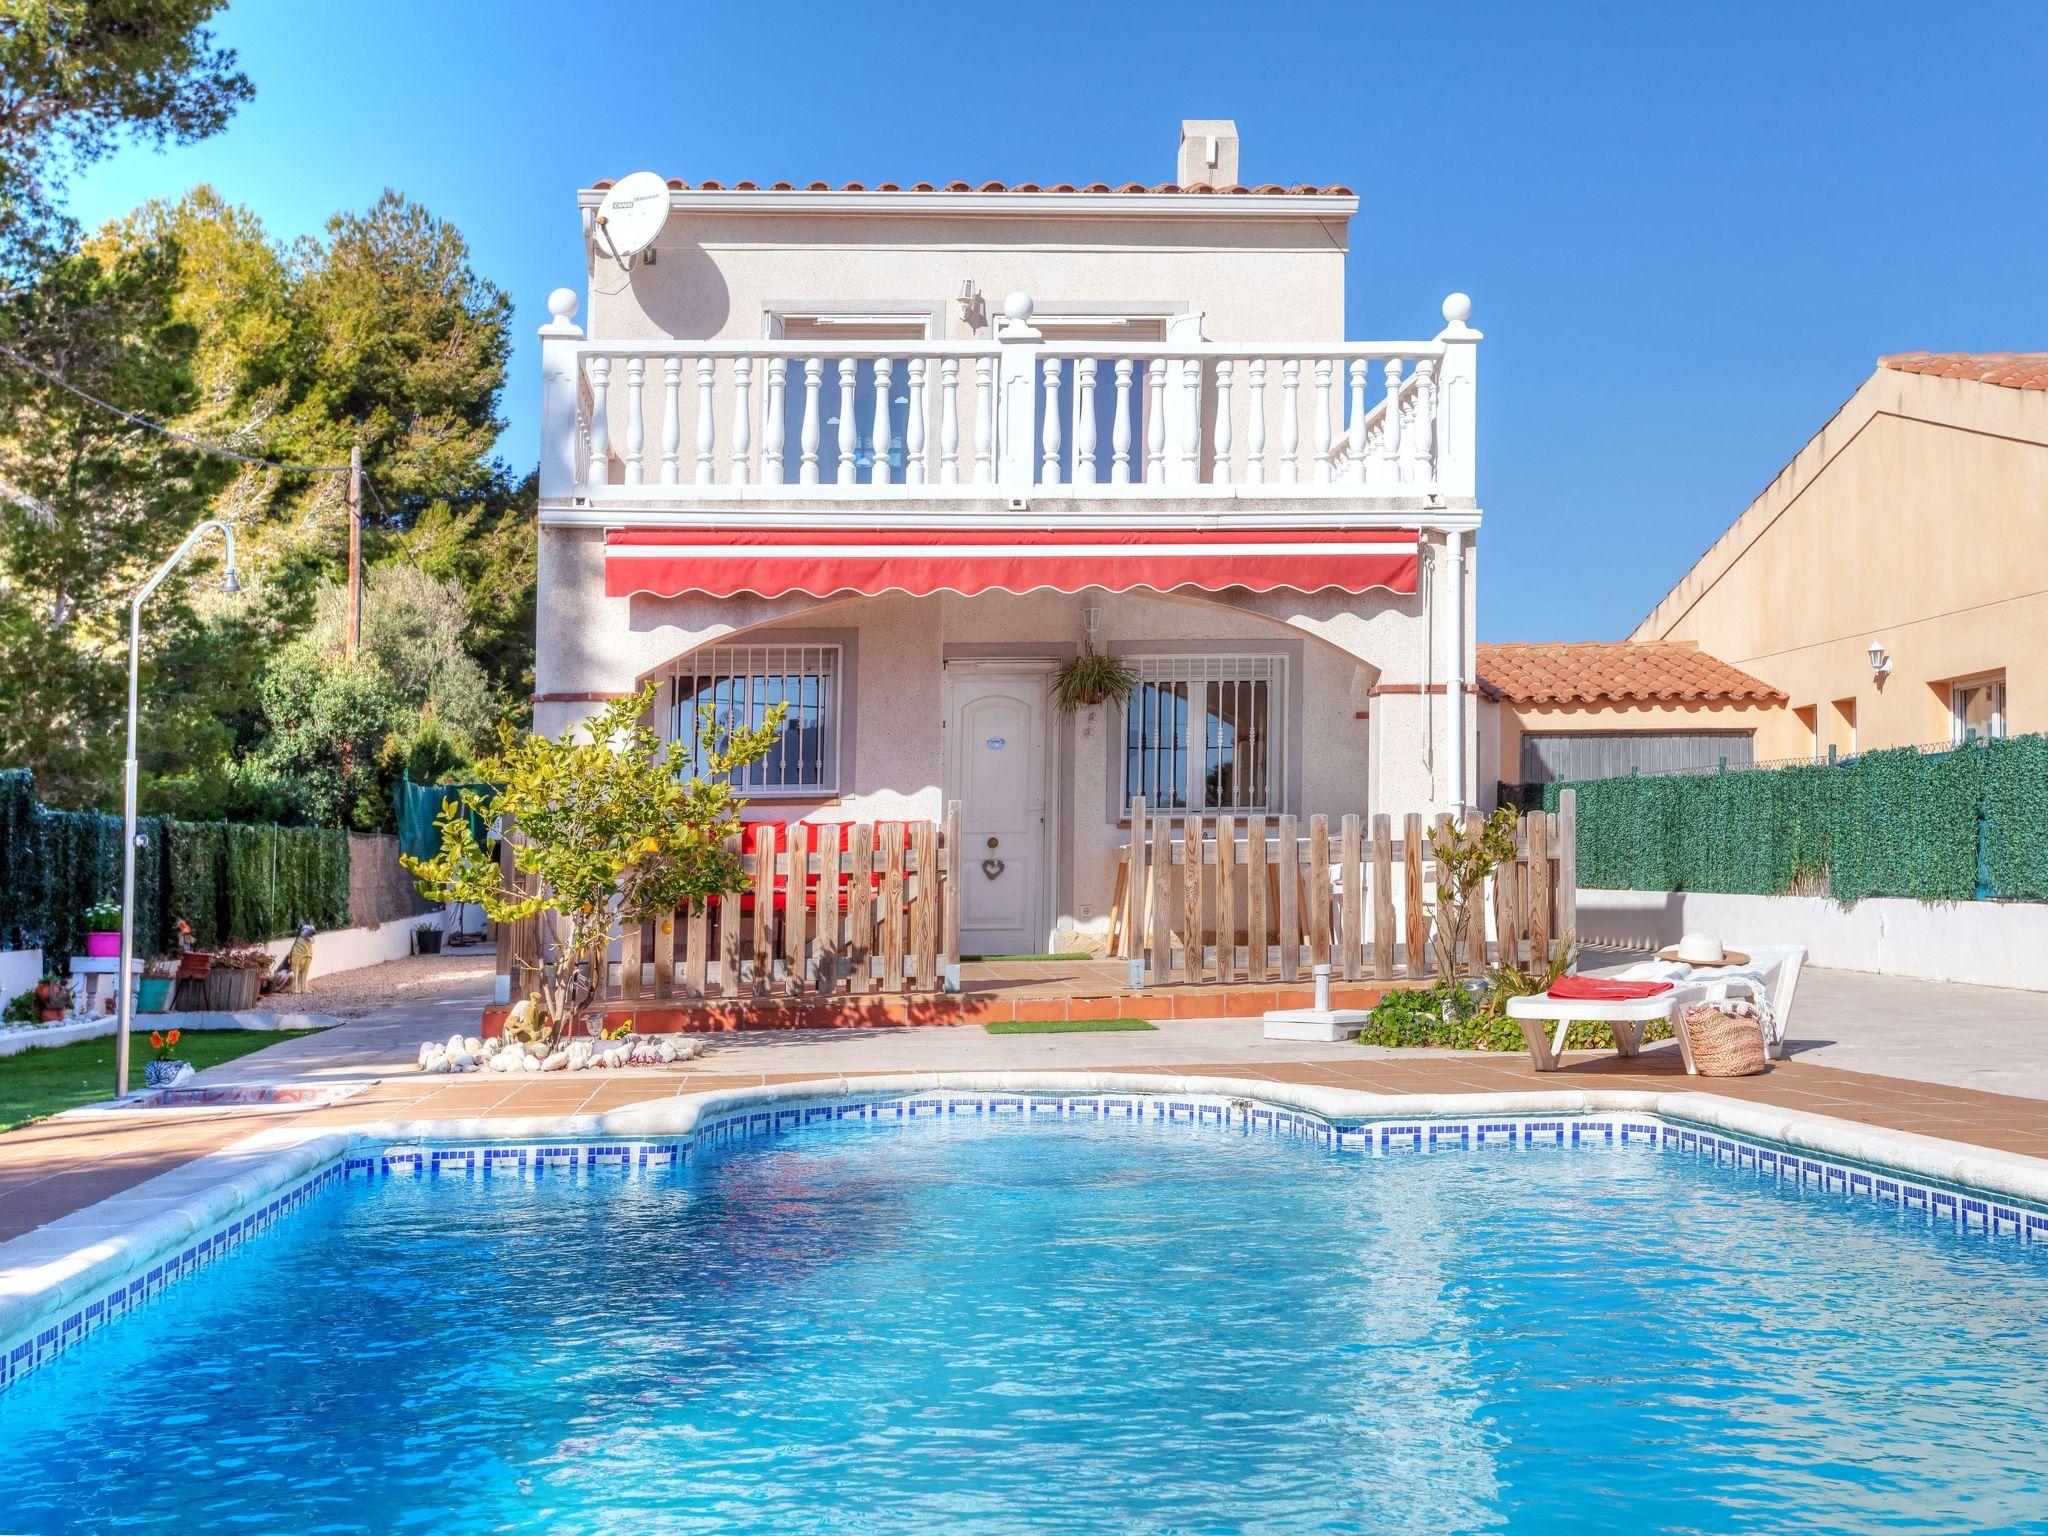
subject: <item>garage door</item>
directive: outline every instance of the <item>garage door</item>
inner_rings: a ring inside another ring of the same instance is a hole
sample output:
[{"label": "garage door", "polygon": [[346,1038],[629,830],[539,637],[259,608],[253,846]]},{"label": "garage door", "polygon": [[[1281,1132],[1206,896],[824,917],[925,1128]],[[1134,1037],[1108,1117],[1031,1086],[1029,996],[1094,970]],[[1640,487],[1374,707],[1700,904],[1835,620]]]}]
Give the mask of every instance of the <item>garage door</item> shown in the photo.
[{"label": "garage door", "polygon": [[1731,769],[1750,766],[1753,760],[1753,733],[1746,731],[1678,731],[1666,732],[1568,733],[1527,733],[1521,739],[1520,781],[1530,784],[1627,776],[1630,772],[1649,774],[1715,771],[1724,764]]}]

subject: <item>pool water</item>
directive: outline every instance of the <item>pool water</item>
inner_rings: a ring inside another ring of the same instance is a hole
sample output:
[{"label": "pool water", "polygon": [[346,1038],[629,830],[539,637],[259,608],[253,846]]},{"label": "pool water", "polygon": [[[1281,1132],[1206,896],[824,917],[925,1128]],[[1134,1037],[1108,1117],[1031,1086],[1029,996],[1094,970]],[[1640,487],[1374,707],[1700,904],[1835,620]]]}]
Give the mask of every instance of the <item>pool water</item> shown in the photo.
[{"label": "pool water", "polygon": [[673,1174],[352,1182],[0,1395],[0,1532],[554,1533],[1081,1532],[2048,1532],[2048,1262],[2040,1249],[1928,1230],[1924,1218],[1758,1181],[1650,1149],[1505,1151],[1363,1158],[1222,1131],[978,1121],[820,1125],[779,1140],[696,1155]]}]

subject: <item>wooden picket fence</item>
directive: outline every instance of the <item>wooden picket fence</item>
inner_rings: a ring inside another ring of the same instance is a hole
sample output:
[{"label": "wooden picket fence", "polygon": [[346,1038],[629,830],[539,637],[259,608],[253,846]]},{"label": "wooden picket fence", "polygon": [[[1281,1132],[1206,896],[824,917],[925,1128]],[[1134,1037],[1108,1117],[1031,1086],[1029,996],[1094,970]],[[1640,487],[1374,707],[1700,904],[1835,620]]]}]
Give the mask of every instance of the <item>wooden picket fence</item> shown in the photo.
[{"label": "wooden picket fence", "polygon": [[[630,1002],[956,991],[959,987],[959,922],[956,865],[960,806],[953,802],[943,824],[927,821],[796,824],[756,823],[727,844],[740,858],[745,890],[685,907],[666,920],[624,925],[607,960],[603,1000]],[[535,985],[542,945],[538,918],[501,927],[496,965],[511,997],[523,996]],[[500,851],[508,884],[519,881],[508,839]],[[810,847],[783,846],[800,835]]]},{"label": "wooden picket fence", "polygon": [[[1417,979],[1436,975],[1431,943],[1434,865],[1424,816],[1410,812],[1397,827],[1388,815],[1340,817],[1334,832],[1327,816],[1308,817],[1305,838],[1295,816],[1151,814],[1142,798],[1132,801],[1132,842],[1122,851],[1121,908],[1112,935],[1114,952],[1133,960],[1133,980],[1142,985],[1298,981],[1320,963],[1344,980]],[[1576,795],[1566,789],[1558,813],[1529,812],[1516,821],[1516,858],[1493,877],[1459,945],[1467,974],[1482,976],[1489,963],[1543,966],[1576,926]]]}]

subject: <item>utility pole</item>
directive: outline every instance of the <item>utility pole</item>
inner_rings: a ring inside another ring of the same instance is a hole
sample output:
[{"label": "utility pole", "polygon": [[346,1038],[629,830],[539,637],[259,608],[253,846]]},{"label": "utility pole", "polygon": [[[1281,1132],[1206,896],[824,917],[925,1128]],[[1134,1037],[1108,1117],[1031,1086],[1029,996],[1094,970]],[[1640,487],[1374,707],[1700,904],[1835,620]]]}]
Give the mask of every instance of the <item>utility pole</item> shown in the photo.
[{"label": "utility pole", "polygon": [[361,604],[361,449],[357,446],[351,448],[346,493],[349,533],[348,545],[346,655],[352,659],[357,654],[360,632]]}]

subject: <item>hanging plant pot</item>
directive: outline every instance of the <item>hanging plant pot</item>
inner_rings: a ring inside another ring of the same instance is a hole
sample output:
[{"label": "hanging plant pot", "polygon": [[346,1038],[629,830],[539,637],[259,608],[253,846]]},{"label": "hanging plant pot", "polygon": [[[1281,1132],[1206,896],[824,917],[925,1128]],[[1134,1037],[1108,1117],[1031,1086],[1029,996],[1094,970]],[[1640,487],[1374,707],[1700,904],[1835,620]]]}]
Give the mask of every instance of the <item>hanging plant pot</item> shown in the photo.
[{"label": "hanging plant pot", "polygon": [[1070,715],[1080,708],[1096,706],[1111,701],[1121,703],[1127,700],[1138,684],[1137,673],[1123,660],[1085,648],[1080,655],[1056,669],[1051,679],[1051,689],[1056,707],[1061,713]]}]

